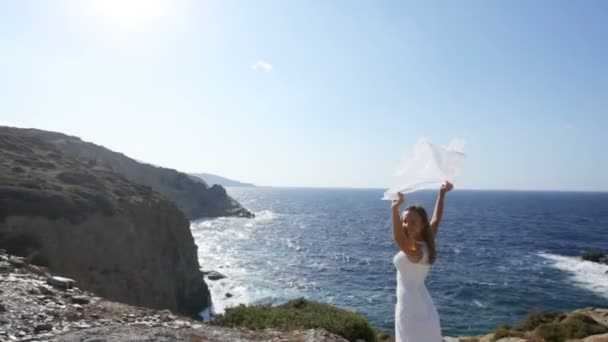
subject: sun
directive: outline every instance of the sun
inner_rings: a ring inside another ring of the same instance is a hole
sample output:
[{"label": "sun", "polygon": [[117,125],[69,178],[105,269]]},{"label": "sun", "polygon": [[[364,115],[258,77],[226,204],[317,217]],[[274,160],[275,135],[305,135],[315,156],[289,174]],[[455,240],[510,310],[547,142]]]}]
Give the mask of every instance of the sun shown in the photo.
[{"label": "sun", "polygon": [[126,27],[139,26],[155,22],[160,20],[170,14],[171,8],[171,0],[82,0],[81,5],[86,7],[90,11],[115,25]]}]

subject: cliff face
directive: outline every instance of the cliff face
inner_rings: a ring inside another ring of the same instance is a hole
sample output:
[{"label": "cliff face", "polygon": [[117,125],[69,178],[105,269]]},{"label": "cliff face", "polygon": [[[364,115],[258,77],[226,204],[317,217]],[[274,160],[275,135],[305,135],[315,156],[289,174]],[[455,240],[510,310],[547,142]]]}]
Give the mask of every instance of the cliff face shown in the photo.
[{"label": "cliff face", "polygon": [[183,211],[190,220],[194,220],[205,217],[233,216],[252,217],[253,215],[228,195],[222,186],[216,185],[209,187],[204,181],[195,179],[184,173],[171,169],[159,167],[139,162],[124,155],[94,144],[83,141],[79,138],[58,133],[32,129],[21,130],[26,136],[35,137],[56,147],[65,154],[75,156],[87,158],[107,167],[135,183],[147,185],[173,202]]},{"label": "cliff face", "polygon": [[188,219],[172,203],[146,186],[135,184],[103,166],[65,154],[57,148],[19,129],[0,127],[0,247],[13,254],[27,257],[35,264],[47,267],[54,273],[75,279],[81,288],[92,291],[106,298],[134,305],[172,310],[183,314],[194,315],[209,304],[209,293],[198,264],[197,249],[190,231]]},{"label": "cliff face", "polygon": [[241,182],[230,179],[216,175],[207,173],[193,173],[190,175],[204,181],[205,183],[215,185],[213,184],[217,184],[222,186],[237,187],[255,187],[255,184]]},{"label": "cliff face", "polygon": [[58,283],[57,278],[44,278],[41,268],[25,264],[22,259],[6,254],[0,248],[0,341],[60,341],[67,342],[96,341],[113,342],[136,341],[172,342],[193,341],[301,341],[328,342],[346,342],[346,340],[320,329],[306,329],[287,331],[283,329],[267,329],[263,331],[251,331],[213,326],[182,316],[174,314],[166,310],[161,311],[109,301],[82,290],[77,287],[66,288],[57,285],[72,281],[66,280]]}]

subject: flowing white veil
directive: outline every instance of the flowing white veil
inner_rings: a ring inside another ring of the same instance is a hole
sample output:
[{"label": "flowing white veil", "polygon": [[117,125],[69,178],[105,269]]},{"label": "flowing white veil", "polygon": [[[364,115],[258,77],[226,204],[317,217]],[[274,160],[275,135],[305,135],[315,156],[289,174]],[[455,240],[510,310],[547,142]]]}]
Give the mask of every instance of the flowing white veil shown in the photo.
[{"label": "flowing white veil", "polygon": [[434,144],[425,138],[420,138],[416,144],[411,154],[402,163],[399,167],[396,173],[398,177],[396,184],[388,189],[384,194],[383,200],[391,200],[397,198],[397,192],[406,193],[410,193],[418,190],[437,187],[446,180],[454,183],[461,170],[463,161],[466,156],[464,153],[464,142],[459,139],[453,139],[448,146],[439,146]]}]

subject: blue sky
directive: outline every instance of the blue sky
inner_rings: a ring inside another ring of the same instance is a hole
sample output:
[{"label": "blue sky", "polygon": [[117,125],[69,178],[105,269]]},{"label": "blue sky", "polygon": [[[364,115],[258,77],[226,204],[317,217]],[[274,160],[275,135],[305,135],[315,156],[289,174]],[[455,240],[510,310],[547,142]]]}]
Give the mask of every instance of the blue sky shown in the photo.
[{"label": "blue sky", "polygon": [[606,149],[608,145],[608,4],[603,1],[465,1],[443,2],[421,1],[279,1],[59,0],[55,1],[5,1],[0,4],[0,123],[59,131],[75,135],[144,161],[191,172],[208,172],[262,185],[287,186],[388,187],[400,158],[422,136],[444,145],[456,136],[464,140],[468,155],[458,188],[608,190]]}]

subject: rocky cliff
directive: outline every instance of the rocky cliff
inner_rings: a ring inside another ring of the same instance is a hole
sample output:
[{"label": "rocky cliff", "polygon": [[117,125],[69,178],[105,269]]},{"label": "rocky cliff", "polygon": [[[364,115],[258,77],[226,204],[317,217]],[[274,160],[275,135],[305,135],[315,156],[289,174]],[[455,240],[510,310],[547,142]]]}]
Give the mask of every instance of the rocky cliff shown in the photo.
[{"label": "rocky cliff", "polygon": [[230,179],[220,176],[212,174],[206,173],[191,173],[190,175],[199,179],[203,180],[205,183],[213,185],[215,184],[228,187],[255,187],[255,185],[251,183],[247,183],[234,180]]},{"label": "rocky cliff", "polygon": [[228,195],[223,187],[219,185],[208,186],[204,181],[193,178],[186,174],[172,169],[159,167],[139,162],[120,153],[115,152],[101,146],[86,142],[77,137],[69,136],[64,134],[33,129],[20,129],[21,134],[36,138],[53,145],[65,154],[89,159],[94,161],[99,165],[104,165],[133,182],[146,185],[175,203],[187,216],[191,220],[207,217],[232,216],[251,217],[254,216]]},{"label": "rocky cliff", "polygon": [[209,293],[198,264],[197,249],[189,228],[189,221],[175,205],[148,187],[136,184],[97,163],[65,154],[58,148],[31,134],[24,134],[24,130],[0,127],[0,247],[13,254],[26,257],[35,264],[47,267],[54,273],[76,279],[81,287],[109,299],[152,308],[167,309],[193,316],[209,304]]},{"label": "rocky cliff", "polygon": [[65,342],[98,341],[110,342],[143,341],[173,342],[184,341],[284,341],[317,342],[346,342],[343,338],[331,334],[321,329],[294,329],[287,331],[276,329],[253,331],[210,326],[183,316],[177,315],[166,310],[162,311],[132,306],[106,300],[78,288],[78,283],[67,288],[62,285],[71,283],[69,279],[59,279],[50,275],[44,276],[41,268],[29,265],[23,259],[6,254],[0,249],[0,341],[16,341],[29,342],[58,341]]}]

